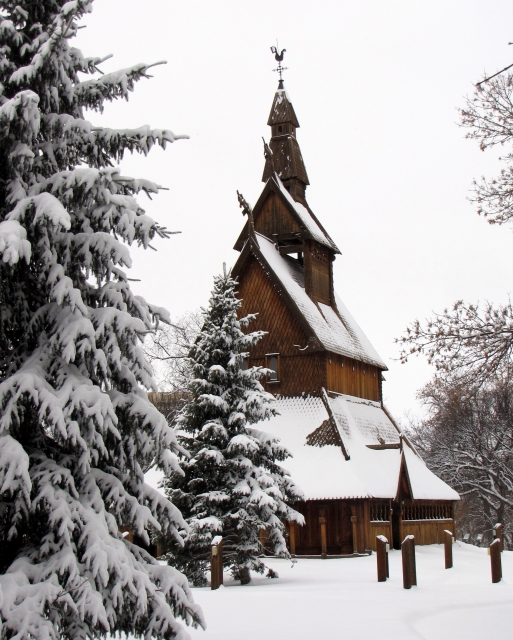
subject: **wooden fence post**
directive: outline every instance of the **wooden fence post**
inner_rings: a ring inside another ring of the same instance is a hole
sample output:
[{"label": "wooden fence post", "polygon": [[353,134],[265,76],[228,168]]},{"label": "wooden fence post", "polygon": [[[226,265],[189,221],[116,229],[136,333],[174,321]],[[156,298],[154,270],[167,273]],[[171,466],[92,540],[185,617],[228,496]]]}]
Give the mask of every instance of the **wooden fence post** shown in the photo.
[{"label": "wooden fence post", "polygon": [[411,569],[411,577],[412,575],[411,581],[412,585],[417,585],[416,562],[415,548],[415,544],[414,535],[409,536],[410,540],[411,552],[410,557]]},{"label": "wooden fence post", "polygon": [[492,543],[489,548],[489,552],[491,561],[491,565],[492,583],[496,583],[500,582],[502,577],[501,554],[501,546],[500,539],[496,538]]},{"label": "wooden fence post", "polygon": [[493,530],[493,534],[495,539],[499,539],[500,541],[500,550],[502,553],[503,549],[503,528],[501,523],[497,523],[494,527]]},{"label": "wooden fence post", "polygon": [[414,536],[411,535],[406,536],[401,545],[403,572],[403,587],[406,589],[410,589],[412,585],[417,585],[416,570],[415,555]]},{"label": "wooden fence post", "polygon": [[327,554],[327,532],[326,523],[327,519],[326,519],[324,510],[322,510],[319,518],[321,538],[321,554],[322,558],[326,558]]},{"label": "wooden fence post", "polygon": [[211,590],[218,589],[223,583],[223,541],[222,536],[215,536],[211,543]]},{"label": "wooden fence post", "polygon": [[453,540],[453,536],[451,531],[444,530],[444,541],[445,563],[445,568],[448,569],[453,567],[453,546],[452,548]]},{"label": "wooden fence post", "polygon": [[389,549],[388,541],[386,537],[381,535],[376,536],[377,564],[377,572],[378,582],[385,582],[389,576],[388,553],[388,547]]}]

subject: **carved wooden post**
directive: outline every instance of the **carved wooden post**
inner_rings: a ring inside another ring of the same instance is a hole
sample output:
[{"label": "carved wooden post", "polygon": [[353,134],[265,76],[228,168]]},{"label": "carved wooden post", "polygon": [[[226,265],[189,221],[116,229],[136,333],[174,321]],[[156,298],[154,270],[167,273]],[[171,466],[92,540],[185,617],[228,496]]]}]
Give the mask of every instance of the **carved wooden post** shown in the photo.
[{"label": "carved wooden post", "polygon": [[503,530],[502,525],[501,523],[497,523],[494,527],[493,532],[494,538],[500,540],[500,550],[502,553],[503,549]]},{"label": "carved wooden post", "polygon": [[444,530],[444,541],[445,563],[445,568],[448,569],[453,567],[453,550],[452,546],[453,542],[453,537],[452,532],[448,531],[449,530]]},{"label": "carved wooden post", "polygon": [[320,512],[319,521],[320,525],[321,541],[321,556],[326,559],[327,553],[327,533],[326,524],[327,520],[325,516],[325,512],[323,508]]},{"label": "carved wooden post", "polygon": [[389,576],[388,555],[388,549],[389,547],[387,537],[380,535],[376,537],[377,565],[377,572],[378,582],[385,582]]},{"label": "carved wooden post", "polygon": [[417,585],[415,555],[414,536],[411,535],[406,536],[401,545],[403,572],[403,587],[406,589],[410,589],[412,585]]},{"label": "carved wooden post", "polygon": [[289,524],[289,538],[290,552],[292,556],[295,556],[296,552],[296,525],[294,521],[290,521]]},{"label": "carved wooden post", "polygon": [[221,536],[215,536],[211,543],[211,590],[218,589],[223,583],[223,540]]},{"label": "carved wooden post", "polygon": [[351,505],[351,510],[352,514],[351,519],[352,526],[353,546],[353,554],[358,554],[358,533],[357,524],[356,507]]},{"label": "carved wooden post", "polygon": [[500,539],[496,538],[490,546],[489,551],[490,556],[491,560],[491,565],[492,583],[496,583],[500,582],[502,577],[501,554],[501,546]]}]

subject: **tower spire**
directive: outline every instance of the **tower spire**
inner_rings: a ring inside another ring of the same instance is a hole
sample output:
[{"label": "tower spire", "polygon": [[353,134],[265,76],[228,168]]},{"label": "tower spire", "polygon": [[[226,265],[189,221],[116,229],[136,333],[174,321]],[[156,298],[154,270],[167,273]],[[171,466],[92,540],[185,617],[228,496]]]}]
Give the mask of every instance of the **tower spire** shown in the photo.
[{"label": "tower spire", "polygon": [[278,175],[286,188],[294,199],[300,201],[305,201],[305,190],[309,182],[306,170],[296,138],[296,129],[300,126],[291,101],[284,88],[283,72],[287,69],[282,66],[283,57],[286,50],[284,49],[279,52],[278,48],[273,46],[271,50],[278,64],[276,71],[280,76],[278,88],[275,94],[267,124],[271,127],[271,138],[269,144],[270,153],[266,153],[266,162],[262,179],[265,183],[274,172]]}]

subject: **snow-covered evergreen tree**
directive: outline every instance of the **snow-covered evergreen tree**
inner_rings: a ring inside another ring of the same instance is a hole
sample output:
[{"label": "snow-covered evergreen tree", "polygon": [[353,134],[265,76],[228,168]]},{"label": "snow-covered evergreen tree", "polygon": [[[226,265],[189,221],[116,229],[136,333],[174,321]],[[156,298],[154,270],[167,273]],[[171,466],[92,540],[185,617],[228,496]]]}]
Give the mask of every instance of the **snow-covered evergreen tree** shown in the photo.
[{"label": "snow-covered evergreen tree", "polygon": [[269,546],[278,557],[289,557],[284,537],[284,520],[303,523],[303,516],[287,505],[303,496],[286,471],[278,464],[291,455],[277,439],[251,426],[275,415],[272,395],[264,391],[259,381],[269,371],[261,367],[245,368],[248,351],[264,334],[260,331],[244,334],[241,327],[246,327],[255,316],[251,314],[239,320],[236,315],[242,303],[236,296],[236,282],[225,270],[223,275],[216,277],[208,308],[204,312],[204,325],[189,354],[193,375],[189,388],[191,398],[180,414],[176,427],[179,441],[192,455],[181,461],[183,475],[173,472],[165,483],[168,497],[180,508],[190,527],[183,549],[175,544],[170,553],[170,561],[183,570],[194,584],[203,584],[210,559],[210,544],[213,536],[222,534],[224,541],[224,564],[244,583],[249,582],[251,570],[263,573],[265,566],[259,555],[263,552],[258,533],[265,529]]},{"label": "snow-covered evergreen tree", "polygon": [[185,577],[171,567],[160,565],[140,547],[131,544],[117,531],[120,525],[130,526],[146,542],[151,529],[178,539],[185,524],[178,510],[165,497],[145,484],[143,471],[153,464],[167,472],[177,468],[178,445],[163,416],[149,403],[144,389],[154,388],[150,368],[141,351],[141,338],[167,313],[132,294],[124,269],[132,264],[126,243],[147,246],[155,235],[167,232],[144,213],[134,196],[141,191],[158,192],[158,184],[122,176],[114,165],[128,149],[146,154],[155,143],[164,147],[176,137],[168,130],[114,130],[94,126],[83,117],[87,109],[101,111],[105,101],[128,97],[136,81],[147,76],[148,65],[143,64],[88,80],[78,74],[96,74],[101,58],[86,58],[70,44],[81,17],[92,9],[91,0],[0,0],[0,613],[2,638],[79,639],[102,637],[109,631],[127,631],[140,638],[187,638],[177,616],[194,623],[201,621],[201,611],[193,602]]}]

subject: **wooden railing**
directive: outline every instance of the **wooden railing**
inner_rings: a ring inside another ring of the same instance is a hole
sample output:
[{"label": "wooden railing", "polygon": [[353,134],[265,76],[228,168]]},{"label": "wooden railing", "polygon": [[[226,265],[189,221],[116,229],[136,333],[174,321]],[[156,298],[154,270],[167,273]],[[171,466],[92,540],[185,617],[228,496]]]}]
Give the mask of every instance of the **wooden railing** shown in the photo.
[{"label": "wooden railing", "polygon": [[422,520],[433,520],[452,519],[452,508],[451,504],[438,503],[440,504],[423,504],[403,505],[403,521]]},{"label": "wooden railing", "polygon": [[390,519],[390,506],[389,502],[371,502],[370,507],[370,520],[373,522],[388,522]]}]

